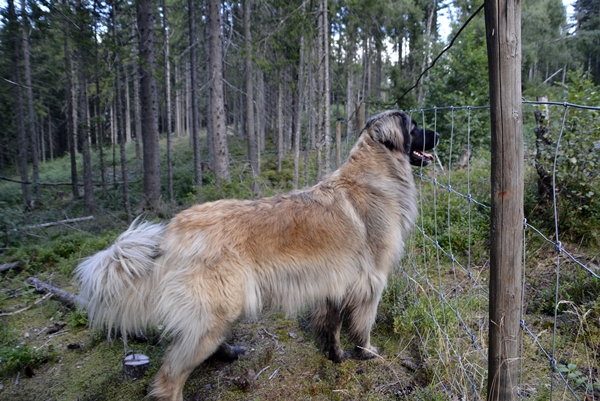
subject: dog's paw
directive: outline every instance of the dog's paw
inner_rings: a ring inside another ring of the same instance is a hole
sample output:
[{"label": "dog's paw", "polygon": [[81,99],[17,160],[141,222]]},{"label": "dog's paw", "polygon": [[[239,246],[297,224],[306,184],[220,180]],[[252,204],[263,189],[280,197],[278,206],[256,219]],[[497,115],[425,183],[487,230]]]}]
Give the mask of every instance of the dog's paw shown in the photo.
[{"label": "dog's paw", "polygon": [[214,352],[210,359],[215,359],[219,361],[226,362],[231,362],[236,360],[247,352],[246,348],[239,346],[231,346],[225,343],[224,343]]},{"label": "dog's paw", "polygon": [[352,358],[352,353],[350,352],[339,349],[340,350],[326,352],[326,355],[328,359],[335,363],[341,363],[348,359]]},{"label": "dog's paw", "polygon": [[245,355],[247,353],[247,349],[245,347],[239,346],[231,346],[230,349],[232,355],[234,355],[235,359],[237,359],[241,356]]},{"label": "dog's paw", "polygon": [[378,357],[381,356],[381,352],[379,348],[378,347],[370,346],[369,348],[365,348],[357,346],[356,346],[354,351],[353,356],[356,359],[364,360],[373,359]]}]

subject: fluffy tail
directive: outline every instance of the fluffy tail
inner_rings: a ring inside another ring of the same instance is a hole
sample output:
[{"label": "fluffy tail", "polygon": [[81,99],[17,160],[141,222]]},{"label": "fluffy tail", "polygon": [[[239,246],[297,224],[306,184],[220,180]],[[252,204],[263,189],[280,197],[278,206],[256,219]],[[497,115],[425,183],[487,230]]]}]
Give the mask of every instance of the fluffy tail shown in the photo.
[{"label": "fluffy tail", "polygon": [[123,334],[140,332],[149,325],[158,324],[153,318],[154,306],[152,300],[155,289],[154,268],[157,258],[162,254],[161,245],[165,229],[165,225],[146,222],[138,224],[137,219],[125,232],[120,235],[112,246],[88,258],[77,267],[75,274],[80,284],[80,296],[86,301],[85,305],[88,311],[88,319],[91,327],[108,327],[109,336],[113,328],[120,329]]}]

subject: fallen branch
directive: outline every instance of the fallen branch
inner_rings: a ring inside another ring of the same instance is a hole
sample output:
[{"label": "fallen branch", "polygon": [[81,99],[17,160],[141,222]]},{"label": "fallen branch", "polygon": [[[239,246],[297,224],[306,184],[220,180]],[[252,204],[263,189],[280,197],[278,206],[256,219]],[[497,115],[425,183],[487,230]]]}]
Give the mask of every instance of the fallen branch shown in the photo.
[{"label": "fallen branch", "polygon": [[52,293],[57,300],[70,309],[75,309],[78,304],[83,303],[83,299],[78,296],[70,293],[59,288],[53,286],[34,277],[31,277],[26,280],[30,283],[33,284],[36,289],[39,290]]},{"label": "fallen branch", "polygon": [[14,229],[14,231],[26,229],[42,228],[55,226],[58,225],[74,223],[83,221],[92,220],[94,219],[94,216],[84,216],[86,217],[82,217],[69,219],[53,222],[45,223],[34,225],[25,226],[17,229]]},{"label": "fallen branch", "polygon": [[8,270],[20,267],[25,264],[24,263],[23,261],[16,261],[18,262],[14,262],[0,265],[0,272],[8,271]]},{"label": "fallen branch", "polygon": [[36,300],[35,302],[28,306],[19,310],[13,312],[5,313],[0,313],[0,317],[15,315],[19,313],[23,312],[38,304],[53,295],[52,293],[47,293],[42,297]]}]

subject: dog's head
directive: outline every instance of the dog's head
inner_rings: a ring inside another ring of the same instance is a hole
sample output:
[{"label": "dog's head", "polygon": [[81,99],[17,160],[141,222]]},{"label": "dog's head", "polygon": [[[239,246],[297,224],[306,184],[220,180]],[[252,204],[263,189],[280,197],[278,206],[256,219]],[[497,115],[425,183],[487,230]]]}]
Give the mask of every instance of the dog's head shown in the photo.
[{"label": "dog's head", "polygon": [[391,151],[399,151],[404,153],[409,159],[410,164],[417,166],[425,166],[434,161],[434,156],[425,152],[432,149],[438,144],[440,136],[437,132],[428,129],[420,128],[415,120],[405,113],[397,110],[391,110],[379,114],[370,118],[360,135],[367,131],[374,141],[379,142]]}]

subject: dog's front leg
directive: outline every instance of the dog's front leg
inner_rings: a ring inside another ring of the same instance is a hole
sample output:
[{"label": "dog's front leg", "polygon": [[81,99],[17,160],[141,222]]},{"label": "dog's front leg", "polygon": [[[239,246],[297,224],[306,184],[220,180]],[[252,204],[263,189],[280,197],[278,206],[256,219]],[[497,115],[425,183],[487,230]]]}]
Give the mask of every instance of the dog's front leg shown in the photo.
[{"label": "dog's front leg", "polygon": [[364,293],[358,292],[347,299],[348,321],[349,326],[348,328],[350,339],[355,343],[355,347],[353,357],[360,359],[370,359],[375,358],[380,355],[380,350],[376,347],[372,346],[370,342],[370,333],[375,321],[378,305],[384,285],[377,286],[373,286],[371,292]]}]

